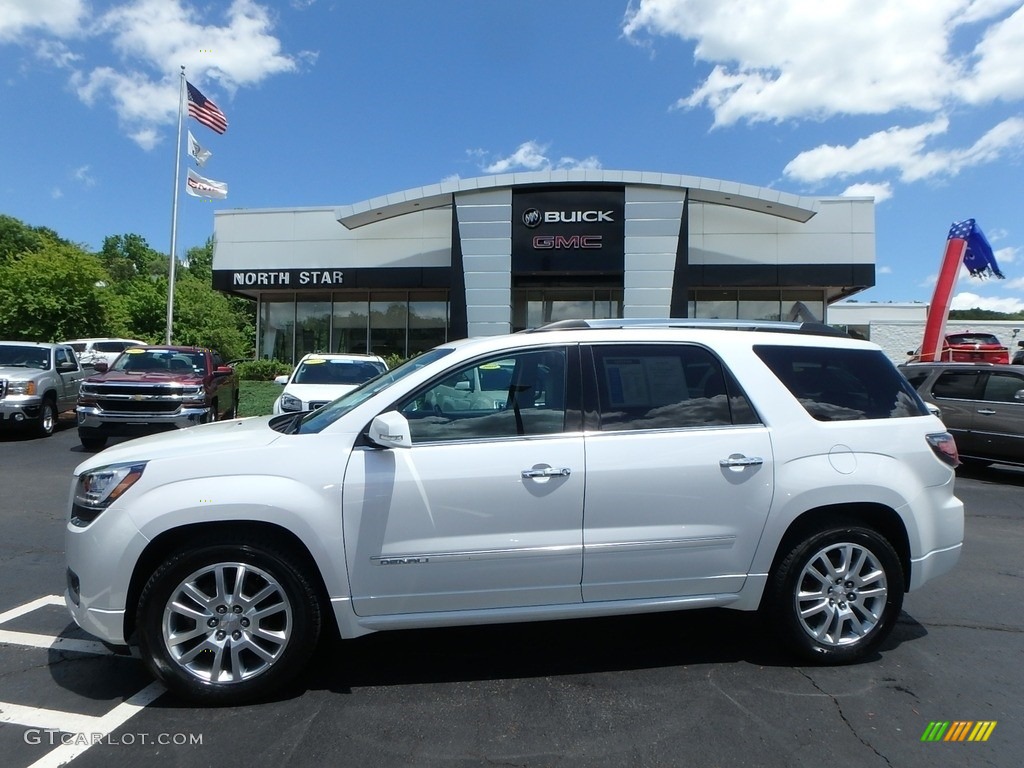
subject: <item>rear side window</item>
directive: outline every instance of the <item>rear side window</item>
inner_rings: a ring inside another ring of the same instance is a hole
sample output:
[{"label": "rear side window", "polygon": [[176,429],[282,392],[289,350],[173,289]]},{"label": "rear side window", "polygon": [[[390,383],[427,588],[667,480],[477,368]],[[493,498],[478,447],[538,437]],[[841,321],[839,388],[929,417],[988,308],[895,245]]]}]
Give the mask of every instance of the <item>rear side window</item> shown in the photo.
[{"label": "rear side window", "polygon": [[978,371],[948,371],[941,374],[932,387],[932,396],[936,398],[959,399],[977,399],[979,392],[978,388],[980,375]]},{"label": "rear side window", "polygon": [[593,349],[600,429],[604,431],[695,428],[760,423],[745,395],[717,358],[706,349],[693,345],[634,344],[630,345],[595,345]]},{"label": "rear side window", "polygon": [[812,417],[820,421],[837,421],[910,417],[928,414],[927,408],[916,392],[881,351],[829,348],[756,345],[753,350],[798,400]]}]

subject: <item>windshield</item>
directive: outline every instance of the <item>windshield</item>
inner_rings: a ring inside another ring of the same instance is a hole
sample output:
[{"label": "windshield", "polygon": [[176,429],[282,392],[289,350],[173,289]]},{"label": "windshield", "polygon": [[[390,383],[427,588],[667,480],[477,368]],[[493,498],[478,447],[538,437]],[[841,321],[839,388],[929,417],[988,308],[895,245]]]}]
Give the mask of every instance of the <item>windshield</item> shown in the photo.
[{"label": "windshield", "polygon": [[21,346],[5,345],[0,347],[0,366],[34,368],[44,370],[49,369],[49,349],[33,346]]},{"label": "windshield", "polygon": [[116,371],[144,373],[155,372],[177,374],[205,374],[205,354],[198,352],[191,352],[163,349],[149,349],[129,348],[116,361],[111,369]]},{"label": "windshield", "polygon": [[385,368],[384,364],[371,361],[358,361],[315,358],[311,358],[301,364],[292,379],[293,384],[313,384],[348,385],[361,384],[383,372]]},{"label": "windshield", "polygon": [[305,415],[273,424],[274,427],[290,433],[318,433],[360,404],[410,374],[451,353],[453,349],[435,348],[409,360],[392,370],[375,377],[323,407]]}]

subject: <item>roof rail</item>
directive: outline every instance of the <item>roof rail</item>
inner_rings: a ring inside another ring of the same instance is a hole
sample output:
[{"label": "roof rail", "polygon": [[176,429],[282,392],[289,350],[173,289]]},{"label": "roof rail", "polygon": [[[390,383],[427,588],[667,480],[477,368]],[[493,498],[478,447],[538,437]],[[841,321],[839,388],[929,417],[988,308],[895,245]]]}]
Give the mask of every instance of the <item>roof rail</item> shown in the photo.
[{"label": "roof rail", "polygon": [[554,322],[528,330],[527,333],[569,330],[594,329],[681,328],[760,331],[848,337],[848,334],[832,326],[817,322],[760,321],[753,320],[693,318],[615,318],[611,319],[571,319]]}]

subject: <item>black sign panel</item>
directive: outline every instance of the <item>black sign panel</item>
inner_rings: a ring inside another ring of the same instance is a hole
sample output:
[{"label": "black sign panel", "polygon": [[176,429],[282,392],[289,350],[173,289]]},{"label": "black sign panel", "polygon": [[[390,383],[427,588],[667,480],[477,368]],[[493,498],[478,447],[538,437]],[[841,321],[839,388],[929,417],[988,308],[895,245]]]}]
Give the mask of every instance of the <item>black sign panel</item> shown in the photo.
[{"label": "black sign panel", "polygon": [[300,290],[320,288],[339,288],[345,286],[344,270],[335,268],[308,268],[304,269],[260,269],[238,270],[213,270],[213,287],[218,290],[229,291],[254,290]]},{"label": "black sign panel", "polygon": [[565,274],[623,272],[624,266],[624,187],[592,187],[513,190],[512,206],[512,272],[519,274]]}]

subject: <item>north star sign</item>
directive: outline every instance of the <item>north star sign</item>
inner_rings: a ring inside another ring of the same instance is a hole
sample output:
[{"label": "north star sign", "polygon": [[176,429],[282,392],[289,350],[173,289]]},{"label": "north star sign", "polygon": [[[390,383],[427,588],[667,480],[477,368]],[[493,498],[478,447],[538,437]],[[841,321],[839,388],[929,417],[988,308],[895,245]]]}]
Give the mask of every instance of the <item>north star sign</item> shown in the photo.
[{"label": "north star sign", "polygon": [[305,269],[291,269],[215,270],[214,275],[214,287],[221,290],[234,290],[245,288],[279,289],[311,287],[338,287],[344,285],[344,270],[336,269],[309,268]]}]

